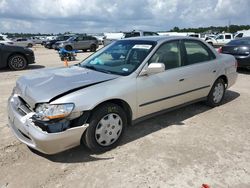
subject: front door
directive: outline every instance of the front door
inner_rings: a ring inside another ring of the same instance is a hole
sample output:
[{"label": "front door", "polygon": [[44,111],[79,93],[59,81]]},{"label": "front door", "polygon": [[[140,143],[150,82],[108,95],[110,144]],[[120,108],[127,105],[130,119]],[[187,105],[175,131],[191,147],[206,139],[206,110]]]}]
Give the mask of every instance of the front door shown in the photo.
[{"label": "front door", "polygon": [[168,42],[160,46],[153,56],[151,58],[148,63],[148,64],[157,62],[165,64],[165,71],[157,74],[142,76],[137,77],[137,90],[138,118],[161,110],[172,107],[183,102],[182,98],[179,94],[184,92],[185,83],[181,81],[183,77],[183,73],[181,70],[182,59],[181,54],[180,41],[174,41]]}]

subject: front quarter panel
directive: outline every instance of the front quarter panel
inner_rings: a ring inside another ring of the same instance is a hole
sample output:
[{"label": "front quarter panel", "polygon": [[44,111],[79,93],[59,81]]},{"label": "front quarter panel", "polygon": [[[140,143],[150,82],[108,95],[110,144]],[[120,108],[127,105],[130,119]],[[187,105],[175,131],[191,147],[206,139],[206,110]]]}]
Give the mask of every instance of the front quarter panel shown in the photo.
[{"label": "front quarter panel", "polygon": [[123,76],[125,77],[120,77],[116,79],[85,88],[72,93],[70,93],[55,100],[51,102],[51,104],[70,103],[74,103],[75,107],[73,111],[77,112],[82,111],[88,111],[93,109],[100,104],[106,101],[114,99],[119,99],[125,101],[130,107],[132,112],[133,120],[136,116],[136,83],[135,79],[137,79],[133,76]]}]

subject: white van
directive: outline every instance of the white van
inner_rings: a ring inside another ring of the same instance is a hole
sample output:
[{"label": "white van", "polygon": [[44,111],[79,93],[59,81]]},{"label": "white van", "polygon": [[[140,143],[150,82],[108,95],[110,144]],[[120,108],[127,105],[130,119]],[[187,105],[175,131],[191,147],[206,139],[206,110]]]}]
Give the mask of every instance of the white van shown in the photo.
[{"label": "white van", "polygon": [[246,37],[250,37],[250,30],[244,30],[240,31],[237,31],[237,32],[234,38],[239,38]]}]

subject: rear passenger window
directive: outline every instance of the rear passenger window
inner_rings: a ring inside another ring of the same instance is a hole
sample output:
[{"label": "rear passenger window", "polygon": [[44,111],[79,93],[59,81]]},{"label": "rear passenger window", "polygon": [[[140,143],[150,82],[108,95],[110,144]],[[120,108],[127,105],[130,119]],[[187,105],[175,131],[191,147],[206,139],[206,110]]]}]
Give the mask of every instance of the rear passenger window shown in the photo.
[{"label": "rear passenger window", "polygon": [[231,35],[225,35],[225,39],[231,39]]},{"label": "rear passenger window", "polygon": [[180,50],[179,41],[172,41],[174,42],[169,42],[164,44],[158,48],[158,49],[155,53],[151,58],[148,63],[161,63],[165,64],[165,69],[170,69],[178,67],[182,66],[181,65],[181,55]]},{"label": "rear passenger window", "polygon": [[187,55],[185,63],[185,65],[188,65],[202,62],[211,60],[216,58],[215,57],[214,54],[204,45],[201,42],[197,41],[184,41],[184,45],[186,50]]}]

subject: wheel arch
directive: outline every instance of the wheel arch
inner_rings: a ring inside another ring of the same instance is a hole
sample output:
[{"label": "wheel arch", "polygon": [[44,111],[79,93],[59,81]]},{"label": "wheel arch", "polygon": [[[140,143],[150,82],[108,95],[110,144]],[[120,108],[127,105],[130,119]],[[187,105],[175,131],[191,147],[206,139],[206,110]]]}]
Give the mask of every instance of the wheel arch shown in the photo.
[{"label": "wheel arch", "polygon": [[110,99],[102,102],[97,105],[91,110],[90,115],[91,117],[91,112],[95,111],[94,110],[107,103],[112,103],[117,105],[121,107],[124,111],[126,115],[127,119],[128,126],[129,125],[133,124],[132,123],[132,110],[129,104],[125,101],[121,99],[116,99],[116,98],[114,99]]},{"label": "wheel arch", "polygon": [[221,75],[215,80],[222,79],[226,85],[226,89],[228,84],[228,79],[226,75]]},{"label": "wheel arch", "polygon": [[8,65],[10,58],[15,55],[20,55],[24,57],[28,64],[28,60],[25,54],[21,52],[12,52],[14,53],[10,53],[7,58],[7,65]]}]

